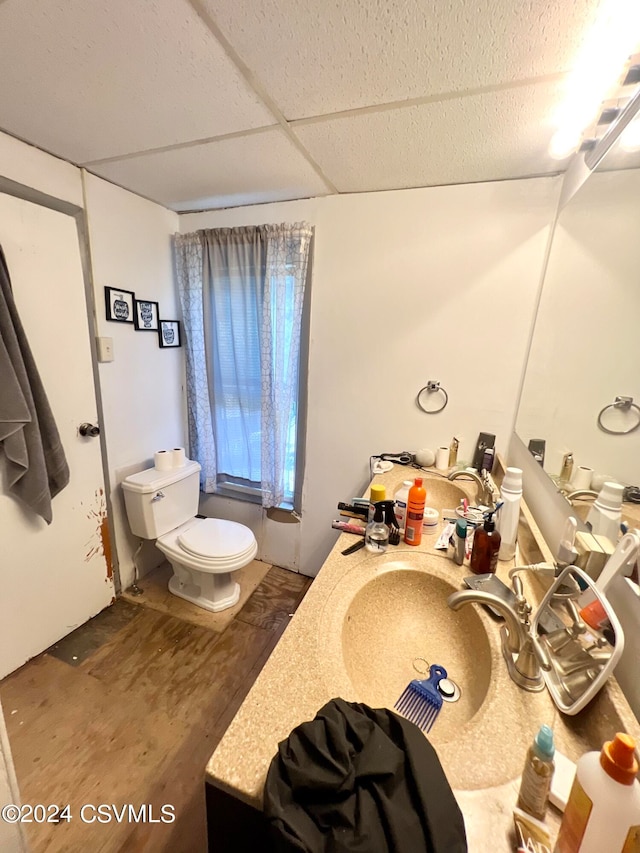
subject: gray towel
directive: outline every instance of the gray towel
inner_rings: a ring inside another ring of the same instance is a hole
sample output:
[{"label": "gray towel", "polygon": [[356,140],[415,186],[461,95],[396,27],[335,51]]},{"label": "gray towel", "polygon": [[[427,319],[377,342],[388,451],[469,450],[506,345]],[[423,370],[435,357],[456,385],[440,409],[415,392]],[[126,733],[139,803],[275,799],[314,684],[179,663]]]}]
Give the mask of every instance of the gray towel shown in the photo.
[{"label": "gray towel", "polygon": [[52,520],[52,498],[69,483],[69,469],[52,412],[14,302],[9,274],[3,252],[0,247],[0,444],[3,448],[6,461],[7,481],[10,492],[50,524]]}]

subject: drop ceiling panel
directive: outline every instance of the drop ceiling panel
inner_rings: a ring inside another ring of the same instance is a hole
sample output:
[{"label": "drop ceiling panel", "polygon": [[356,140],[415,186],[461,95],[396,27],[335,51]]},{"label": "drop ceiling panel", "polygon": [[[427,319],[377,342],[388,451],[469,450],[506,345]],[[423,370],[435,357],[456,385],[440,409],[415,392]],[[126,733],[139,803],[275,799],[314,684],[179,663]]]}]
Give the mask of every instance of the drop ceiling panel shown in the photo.
[{"label": "drop ceiling panel", "polygon": [[553,130],[550,122],[554,111],[549,107],[559,99],[559,85],[546,83],[409,107],[362,113],[354,116],[322,120],[294,125],[294,130],[326,176],[342,192],[378,190],[515,178],[556,172],[566,167],[566,163],[551,159],[546,153]]},{"label": "drop ceiling panel", "polygon": [[258,99],[186,0],[48,0],[44,2],[9,0],[0,4],[0,29],[3,37],[0,55],[0,127],[76,163],[274,124],[274,118]]},{"label": "drop ceiling panel", "polygon": [[143,155],[132,158],[91,166],[91,171],[129,189],[178,211],[233,206],[271,201],[279,201],[327,194],[328,188],[280,127],[244,136],[200,145]]},{"label": "drop ceiling panel", "polygon": [[203,0],[206,7],[249,67],[254,71],[289,120],[366,106],[497,84],[568,71],[604,0],[477,0],[470,2],[435,0],[342,0],[335,2],[305,0]]}]

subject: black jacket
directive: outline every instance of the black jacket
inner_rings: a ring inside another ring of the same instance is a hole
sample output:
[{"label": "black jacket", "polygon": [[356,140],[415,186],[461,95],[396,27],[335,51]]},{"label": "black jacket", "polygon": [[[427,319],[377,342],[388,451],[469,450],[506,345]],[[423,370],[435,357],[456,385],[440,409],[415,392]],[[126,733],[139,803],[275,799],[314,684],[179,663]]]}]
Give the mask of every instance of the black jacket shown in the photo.
[{"label": "black jacket", "polygon": [[366,705],[335,699],[325,705],[312,721],[301,724],[281,743],[270,767],[265,787],[264,808],[278,853],[410,853],[464,853],[467,849],[463,818],[434,749],[419,728],[388,709],[372,709]]}]

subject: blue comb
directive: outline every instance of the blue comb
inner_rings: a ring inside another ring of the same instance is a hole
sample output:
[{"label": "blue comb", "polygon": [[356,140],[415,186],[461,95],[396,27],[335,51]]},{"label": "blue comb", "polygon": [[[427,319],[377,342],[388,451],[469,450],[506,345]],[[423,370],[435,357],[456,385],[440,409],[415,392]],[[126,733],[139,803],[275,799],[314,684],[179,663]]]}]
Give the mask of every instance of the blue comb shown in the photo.
[{"label": "blue comb", "polygon": [[441,680],[447,678],[447,672],[443,667],[433,664],[430,668],[430,675],[428,679],[422,680],[415,679],[410,682],[394,706],[405,718],[419,726],[425,732],[430,731],[438,715],[443,703],[442,697],[438,689],[438,685]]}]

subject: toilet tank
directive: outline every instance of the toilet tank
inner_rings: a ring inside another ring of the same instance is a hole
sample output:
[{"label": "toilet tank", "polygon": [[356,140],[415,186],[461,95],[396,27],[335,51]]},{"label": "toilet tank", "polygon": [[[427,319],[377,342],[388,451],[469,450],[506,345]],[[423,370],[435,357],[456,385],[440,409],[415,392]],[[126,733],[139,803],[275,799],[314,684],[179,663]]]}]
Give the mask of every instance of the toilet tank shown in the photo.
[{"label": "toilet tank", "polygon": [[163,471],[151,468],[129,476],[123,480],[122,485],[130,528],[135,535],[145,539],[156,539],[194,517],[198,513],[199,491],[199,474],[201,466],[196,461],[187,461],[184,466]]}]

